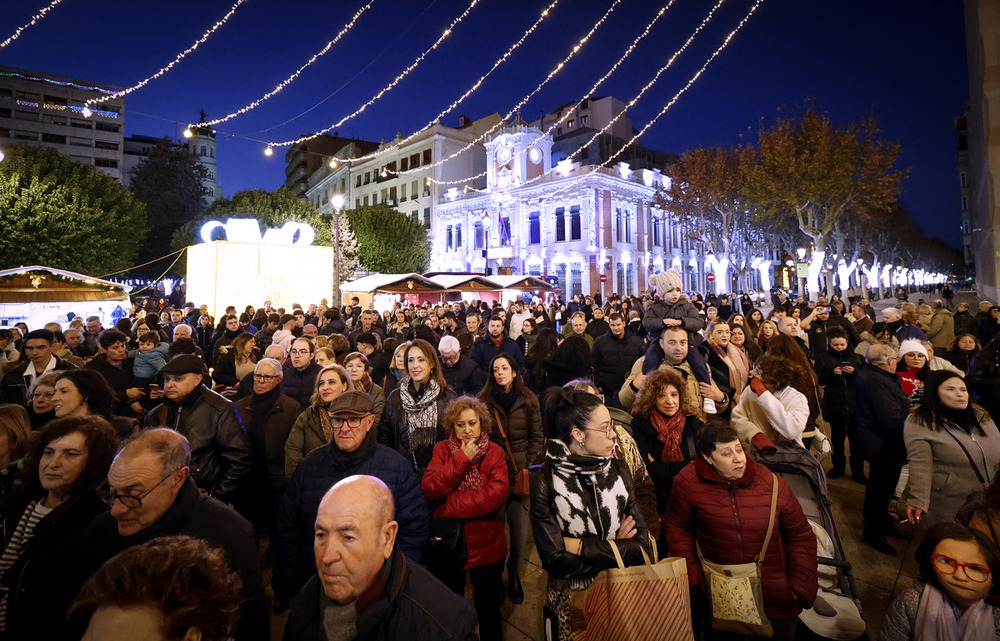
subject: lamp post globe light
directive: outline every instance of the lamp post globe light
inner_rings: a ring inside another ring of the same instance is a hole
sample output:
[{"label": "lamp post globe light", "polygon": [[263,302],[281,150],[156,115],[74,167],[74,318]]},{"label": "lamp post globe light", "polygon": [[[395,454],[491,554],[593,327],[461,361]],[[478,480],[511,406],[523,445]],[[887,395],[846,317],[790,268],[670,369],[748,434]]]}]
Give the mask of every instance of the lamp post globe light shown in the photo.
[{"label": "lamp post globe light", "polygon": [[341,306],[340,275],[341,260],[340,215],[345,203],[344,195],[338,193],[331,196],[331,204],[333,208],[333,214],[331,218],[331,234],[333,241],[333,299],[338,310]]}]

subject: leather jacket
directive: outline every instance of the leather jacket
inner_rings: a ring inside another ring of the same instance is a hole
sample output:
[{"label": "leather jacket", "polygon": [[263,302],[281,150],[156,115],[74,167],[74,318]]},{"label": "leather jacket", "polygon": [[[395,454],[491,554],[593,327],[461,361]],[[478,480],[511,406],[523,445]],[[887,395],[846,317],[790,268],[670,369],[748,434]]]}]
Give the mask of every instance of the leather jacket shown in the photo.
[{"label": "leather jacket", "polygon": [[200,385],[178,404],[167,399],[147,414],[144,421],[144,428],[164,426],[173,429],[186,437],[190,444],[191,452],[190,473],[197,486],[224,503],[233,503],[236,494],[251,468],[251,458],[249,440],[241,420],[232,403],[204,386]]}]

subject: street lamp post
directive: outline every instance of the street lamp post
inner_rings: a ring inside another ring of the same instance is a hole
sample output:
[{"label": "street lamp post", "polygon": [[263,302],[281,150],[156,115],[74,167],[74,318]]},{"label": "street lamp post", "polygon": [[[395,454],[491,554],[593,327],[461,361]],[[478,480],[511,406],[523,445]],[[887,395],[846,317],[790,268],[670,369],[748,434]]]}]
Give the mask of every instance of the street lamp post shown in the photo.
[{"label": "street lamp post", "polygon": [[331,218],[331,233],[333,244],[333,300],[338,310],[342,305],[340,286],[341,252],[340,223],[340,215],[345,203],[344,195],[338,193],[333,195],[331,199],[331,204],[333,208],[333,214]]},{"label": "street lamp post", "polygon": [[806,299],[809,297],[805,289],[805,279],[798,274],[799,270],[798,264],[804,261],[807,249],[801,247],[796,249],[796,253],[798,258],[798,263],[796,263],[796,267],[798,288],[798,295]]}]

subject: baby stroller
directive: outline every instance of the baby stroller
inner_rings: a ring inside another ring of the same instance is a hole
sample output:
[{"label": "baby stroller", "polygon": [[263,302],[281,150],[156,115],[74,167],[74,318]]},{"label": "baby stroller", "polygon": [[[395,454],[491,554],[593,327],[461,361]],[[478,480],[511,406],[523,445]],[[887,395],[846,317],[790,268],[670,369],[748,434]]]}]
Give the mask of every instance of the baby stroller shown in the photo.
[{"label": "baby stroller", "polygon": [[777,451],[765,456],[754,450],[753,457],[787,482],[797,498],[817,537],[819,593],[814,608],[801,612],[798,640],[834,639],[844,641],[860,639],[867,641],[868,637],[861,604],[850,564],[846,557],[827,493],[826,476],[820,463],[809,451],[794,442],[776,443]]}]

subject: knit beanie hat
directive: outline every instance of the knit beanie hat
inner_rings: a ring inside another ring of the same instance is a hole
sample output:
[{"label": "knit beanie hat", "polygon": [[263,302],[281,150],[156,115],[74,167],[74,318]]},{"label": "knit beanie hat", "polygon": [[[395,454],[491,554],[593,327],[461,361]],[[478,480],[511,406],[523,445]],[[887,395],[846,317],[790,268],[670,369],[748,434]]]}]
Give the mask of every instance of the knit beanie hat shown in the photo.
[{"label": "knit beanie hat", "polygon": [[898,351],[898,355],[901,360],[906,353],[921,353],[927,356],[927,351],[921,342],[915,339],[907,339],[901,343]]},{"label": "knit beanie hat", "polygon": [[661,273],[652,275],[649,280],[651,285],[656,289],[657,293],[662,294],[675,289],[683,290],[683,284],[679,273],[673,268]]}]

